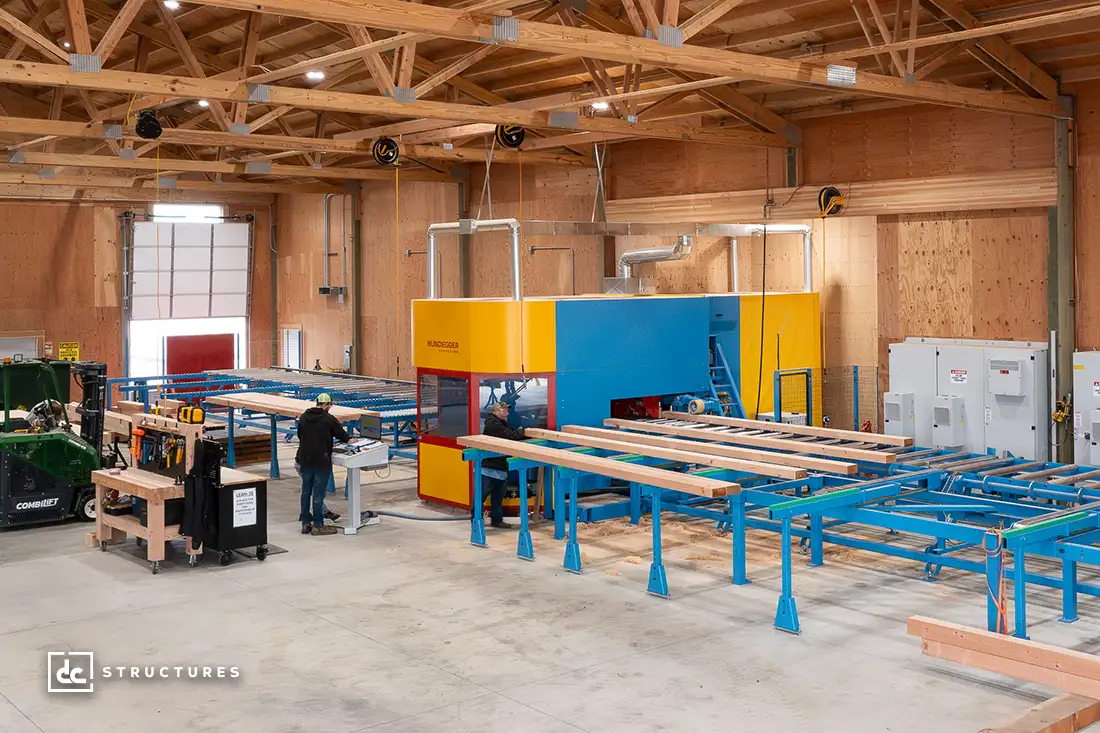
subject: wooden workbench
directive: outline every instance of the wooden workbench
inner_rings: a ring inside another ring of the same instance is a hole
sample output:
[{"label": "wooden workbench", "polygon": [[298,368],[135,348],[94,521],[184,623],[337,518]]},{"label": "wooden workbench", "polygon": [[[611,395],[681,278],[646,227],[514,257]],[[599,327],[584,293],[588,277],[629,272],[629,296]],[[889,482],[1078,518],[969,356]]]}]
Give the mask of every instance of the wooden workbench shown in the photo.
[{"label": "wooden workbench", "polygon": [[[129,469],[117,473],[111,470],[96,470],[90,475],[96,488],[96,526],[93,545],[97,543],[101,550],[106,551],[107,545],[123,543],[128,534],[146,542],[148,559],[155,575],[159,570],[159,562],[165,558],[165,543],[183,537],[192,566],[202,553],[202,548],[192,549],[190,540],[180,533],[180,524],[165,525],[165,501],[184,498],[185,487],[182,483],[177,484],[172,478],[139,469]],[[142,526],[140,518],[135,514],[115,515],[108,514],[102,509],[106,495],[111,489],[147,501],[147,526]],[[223,467],[221,471],[222,485],[227,486],[256,482],[263,479],[251,474]]]},{"label": "wooden workbench", "polygon": [[[309,408],[317,405],[312,401],[258,393],[239,393],[229,395],[207,397],[204,402],[220,406],[252,410],[266,414],[296,419]],[[379,417],[379,413],[375,411],[341,406],[333,404],[329,413],[341,423],[360,420],[363,416]]]}]

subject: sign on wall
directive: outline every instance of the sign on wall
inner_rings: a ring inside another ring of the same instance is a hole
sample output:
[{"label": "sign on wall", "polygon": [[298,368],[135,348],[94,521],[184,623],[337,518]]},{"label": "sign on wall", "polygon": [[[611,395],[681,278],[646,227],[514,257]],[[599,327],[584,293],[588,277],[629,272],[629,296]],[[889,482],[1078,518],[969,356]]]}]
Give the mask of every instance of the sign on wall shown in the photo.
[{"label": "sign on wall", "polygon": [[58,342],[58,357],[60,360],[79,361],[79,342]]}]

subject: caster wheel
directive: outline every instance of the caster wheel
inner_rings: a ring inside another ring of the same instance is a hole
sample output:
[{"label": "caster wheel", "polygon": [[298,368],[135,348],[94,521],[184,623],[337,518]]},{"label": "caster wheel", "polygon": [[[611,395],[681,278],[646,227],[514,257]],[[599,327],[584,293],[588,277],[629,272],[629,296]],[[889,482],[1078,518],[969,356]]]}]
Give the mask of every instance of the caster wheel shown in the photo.
[{"label": "caster wheel", "polygon": [[231,561],[231,554],[228,552],[224,552],[219,554],[219,564],[222,566],[228,566]]},{"label": "caster wheel", "polygon": [[188,561],[190,566],[193,567],[197,566],[198,562],[198,555],[190,555]]},{"label": "caster wheel", "polygon": [[268,548],[265,546],[258,546],[256,549],[256,556],[258,561],[264,561],[268,555]]},{"label": "caster wheel", "polygon": [[143,538],[137,537],[135,540],[136,546],[140,548],[141,547],[145,544],[145,540]]},{"label": "caster wheel", "polygon": [[106,541],[100,541],[99,546],[101,552],[106,552],[107,550],[107,545]]},{"label": "caster wheel", "polygon": [[160,565],[159,561],[153,561],[151,569],[153,575],[159,574]]}]

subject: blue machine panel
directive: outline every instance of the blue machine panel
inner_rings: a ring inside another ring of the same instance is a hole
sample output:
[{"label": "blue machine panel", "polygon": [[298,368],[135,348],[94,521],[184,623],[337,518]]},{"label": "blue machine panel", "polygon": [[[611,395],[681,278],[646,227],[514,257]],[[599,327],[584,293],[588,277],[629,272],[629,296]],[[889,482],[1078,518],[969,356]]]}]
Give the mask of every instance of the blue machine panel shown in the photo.
[{"label": "blue machine panel", "polygon": [[741,385],[741,357],[740,312],[740,296],[732,294],[707,295],[709,310],[709,332],[720,344],[735,384],[740,391]]},{"label": "blue machine panel", "polygon": [[556,317],[557,350],[557,424],[597,424],[610,415],[610,400],[624,398],[675,394],[705,390],[709,384],[708,299],[700,297],[636,297],[558,301]]}]

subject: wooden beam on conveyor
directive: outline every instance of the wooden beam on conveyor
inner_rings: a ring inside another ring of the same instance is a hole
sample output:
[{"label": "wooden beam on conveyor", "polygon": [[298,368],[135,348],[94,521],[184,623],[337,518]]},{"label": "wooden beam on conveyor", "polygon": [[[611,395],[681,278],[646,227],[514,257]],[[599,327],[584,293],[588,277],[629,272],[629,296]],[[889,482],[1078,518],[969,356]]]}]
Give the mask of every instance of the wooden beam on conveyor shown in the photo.
[{"label": "wooden beam on conveyor", "polygon": [[937,454],[941,453],[941,449],[925,449],[897,455],[899,463],[909,463]]},{"label": "wooden beam on conveyor", "polygon": [[757,450],[720,444],[688,440],[678,438],[619,430],[581,426],[566,425],[560,429],[567,434],[600,437],[641,446],[656,446],[712,455],[791,466],[816,471],[851,475],[857,473],[858,465],[854,463],[831,460],[796,454]]},{"label": "wooden beam on conveyor", "polygon": [[798,435],[841,439],[890,446],[905,447],[913,444],[912,438],[882,434],[793,424],[710,415],[695,415],[681,412],[663,411],[661,416],[666,418],[748,429],[762,429]]},{"label": "wooden beam on conveyor", "polygon": [[1074,485],[1080,482],[1100,477],[1100,470],[1092,470],[1076,474],[1069,475],[1046,482],[1053,485]]},{"label": "wooden beam on conveyor", "polygon": [[1031,461],[1027,462],[981,472],[982,476],[1008,476],[1040,466],[1045,465],[1045,461]]},{"label": "wooden beam on conveyor", "polygon": [[808,474],[804,469],[762,462],[720,457],[697,452],[649,446],[622,441],[542,429],[528,428],[525,434],[534,438],[622,453],[671,460],[687,464],[695,464],[727,469],[740,472],[789,480],[797,480],[806,478]]},{"label": "wooden beam on conveyor", "polygon": [[1033,472],[1023,473],[1012,477],[1017,480],[1035,480],[1062,473],[1075,470],[1078,466],[1075,464],[1063,464],[1055,467]]},{"label": "wooden beam on conveyor", "polygon": [[610,477],[632,482],[713,498],[739,493],[741,488],[738,484],[656,468],[535,445],[521,441],[514,441],[482,435],[472,435],[457,438],[460,445],[502,455],[527,459],[532,461]]},{"label": "wooden beam on conveyor", "polygon": [[827,456],[842,459],[890,464],[896,461],[895,454],[812,443],[794,443],[788,440],[751,436],[739,433],[718,433],[693,427],[610,418],[604,421],[605,426],[614,427],[643,432],[658,433],[703,439],[718,442],[724,442],[776,450]]}]

